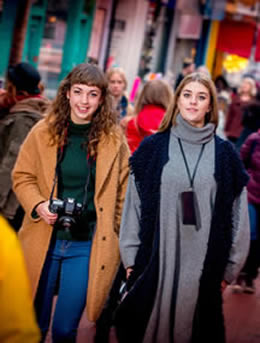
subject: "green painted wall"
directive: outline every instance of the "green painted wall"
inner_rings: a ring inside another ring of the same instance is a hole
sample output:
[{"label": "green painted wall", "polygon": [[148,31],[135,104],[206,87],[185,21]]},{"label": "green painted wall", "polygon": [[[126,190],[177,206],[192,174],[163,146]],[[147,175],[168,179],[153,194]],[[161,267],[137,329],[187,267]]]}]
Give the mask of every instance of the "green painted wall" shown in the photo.
[{"label": "green painted wall", "polygon": [[95,9],[95,1],[91,0],[90,1],[82,0],[70,0],[69,5],[67,27],[63,51],[62,65],[61,69],[60,80],[64,78],[71,70],[76,65],[85,61],[91,33]]},{"label": "green painted wall", "polygon": [[24,47],[23,56],[23,60],[27,61],[32,64],[36,67],[38,63],[38,60],[40,52],[41,43],[44,31],[45,22],[47,5],[49,0],[43,0],[40,6],[34,5],[32,6],[29,20],[28,25],[26,37]]},{"label": "green painted wall", "polygon": [[[86,61],[87,53],[89,46],[95,12],[96,0],[69,0],[67,27],[63,49],[61,72],[59,78],[61,80],[68,74],[75,65]],[[25,40],[22,60],[27,61],[37,67],[39,57],[41,44],[45,27],[46,13],[48,4],[48,0],[42,0],[39,5],[33,5],[31,9]],[[11,1],[5,0],[2,15],[0,18],[0,44],[1,48],[0,71],[0,77],[4,77],[8,64],[17,8],[19,0],[13,0]]]},{"label": "green painted wall", "polygon": [[0,69],[0,77],[4,77],[8,66],[11,46],[12,44],[13,31],[14,29],[15,21],[17,10],[19,0],[15,0],[9,1],[4,1],[4,3],[3,10],[0,22],[0,44],[1,48]]}]

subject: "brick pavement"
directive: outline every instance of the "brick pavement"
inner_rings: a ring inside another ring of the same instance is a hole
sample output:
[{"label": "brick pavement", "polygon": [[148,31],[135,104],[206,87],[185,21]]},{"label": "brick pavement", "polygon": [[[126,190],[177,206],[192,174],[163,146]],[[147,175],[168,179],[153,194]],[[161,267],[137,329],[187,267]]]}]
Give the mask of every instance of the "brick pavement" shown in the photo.
[{"label": "brick pavement", "polygon": [[227,339],[227,343],[260,343],[260,276],[259,276],[256,283],[256,294],[233,294],[229,286],[224,295],[224,309],[226,324]]},{"label": "brick pavement", "polygon": [[[251,295],[247,294],[234,294],[229,286],[224,292],[224,310],[226,325],[227,339],[227,343],[260,343],[260,276],[256,283],[256,293]],[[86,320],[85,316],[83,316],[80,323],[78,334],[77,343],[93,343],[93,339],[95,332],[95,326]],[[117,343],[113,329],[111,332],[110,343]],[[48,336],[46,342],[47,343],[51,343],[50,335]]]}]

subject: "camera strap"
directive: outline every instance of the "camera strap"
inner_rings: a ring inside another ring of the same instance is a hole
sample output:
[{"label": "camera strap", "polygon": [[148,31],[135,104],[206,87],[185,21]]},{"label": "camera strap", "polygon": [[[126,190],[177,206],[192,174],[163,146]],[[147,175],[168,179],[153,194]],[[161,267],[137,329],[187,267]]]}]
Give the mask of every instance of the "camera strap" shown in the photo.
[{"label": "camera strap", "polygon": [[185,165],[188,176],[190,183],[190,188],[193,189],[193,185],[195,177],[198,167],[200,161],[205,147],[205,142],[202,146],[196,163],[194,169],[192,177],[190,171],[188,164],[184,151],[182,143],[180,138],[178,138],[178,141],[183,158]]},{"label": "camera strap", "polygon": [[60,163],[63,156],[63,146],[58,149],[57,159],[57,163],[56,164],[54,177],[53,181],[53,185],[50,196],[50,203],[53,198],[54,191],[57,183],[58,177],[58,169],[59,163]]},{"label": "camera strap", "polygon": [[86,207],[87,203],[87,198],[89,182],[90,182],[91,170],[93,161],[91,158],[91,162],[89,162],[90,160],[88,156],[87,157],[87,162],[88,172],[85,185],[85,191],[83,199],[83,204],[82,202],[83,207],[83,211]]}]

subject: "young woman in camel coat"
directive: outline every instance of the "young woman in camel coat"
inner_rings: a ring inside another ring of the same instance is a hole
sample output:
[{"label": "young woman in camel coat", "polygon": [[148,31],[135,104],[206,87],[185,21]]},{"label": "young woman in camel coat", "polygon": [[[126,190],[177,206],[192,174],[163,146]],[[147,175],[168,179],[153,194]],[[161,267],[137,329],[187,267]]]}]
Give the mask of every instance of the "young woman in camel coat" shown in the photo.
[{"label": "young woman in camel coat", "polygon": [[[74,68],[72,72],[65,78],[58,91],[57,97],[47,118],[36,125],[27,138],[22,147],[13,172],[14,189],[18,198],[25,210],[26,214],[20,233],[20,237],[25,255],[34,296],[39,292],[39,281],[41,277],[40,287],[43,287],[42,277],[43,266],[46,270],[46,257],[51,245],[59,240],[59,235],[65,235],[65,240],[75,241],[73,229],[69,233],[72,237],[67,238],[63,230],[58,227],[59,216],[49,211],[49,200],[53,185],[59,147],[63,147],[65,156],[61,161],[61,171],[66,161],[66,149],[69,149],[74,136],[70,136],[70,130],[89,124],[88,141],[86,155],[95,165],[94,178],[93,205],[96,216],[94,232],[85,240],[91,242],[91,250],[89,262],[89,274],[87,262],[85,268],[88,275],[86,294],[86,302],[87,316],[90,321],[96,321],[104,305],[119,264],[119,256],[118,237],[122,207],[127,183],[129,151],[125,140],[120,130],[116,125],[116,118],[111,109],[110,100],[107,90],[107,84],[102,72],[95,65],[83,64]],[[61,192],[59,186],[64,182],[58,173],[58,187],[55,187],[54,198],[60,198]],[[75,154],[75,159],[69,163],[73,171],[77,172],[80,165]],[[68,109],[67,117],[58,111],[62,101]],[[75,334],[82,311],[78,316],[77,324],[73,326],[74,336],[70,332],[75,342]],[[61,117],[59,123],[55,126],[55,119],[54,112]],[[53,335],[60,336],[56,332],[59,328],[53,329]],[[77,176],[72,175],[67,181],[72,183],[72,178]],[[62,128],[60,132],[52,130],[58,127]],[[44,336],[47,327],[41,328]],[[58,300],[62,293],[59,288]],[[64,338],[71,337],[64,333]],[[85,185],[85,177],[81,184]],[[60,301],[66,302],[67,298]],[[41,306],[46,308],[46,303]],[[68,313],[62,315],[70,316]]]}]

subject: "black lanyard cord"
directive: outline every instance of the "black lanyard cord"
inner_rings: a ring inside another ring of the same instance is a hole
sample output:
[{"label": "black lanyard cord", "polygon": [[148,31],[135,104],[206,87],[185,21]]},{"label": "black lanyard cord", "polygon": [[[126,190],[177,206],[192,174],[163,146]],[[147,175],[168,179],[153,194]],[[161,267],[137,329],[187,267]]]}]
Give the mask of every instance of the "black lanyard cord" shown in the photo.
[{"label": "black lanyard cord", "polygon": [[191,176],[190,171],[186,157],[184,151],[182,143],[180,138],[178,138],[178,141],[180,148],[184,161],[188,176],[190,183],[190,187],[193,188],[193,185],[194,181],[198,166],[200,161],[205,147],[205,142],[202,146],[195,166],[194,169],[192,177]]}]

